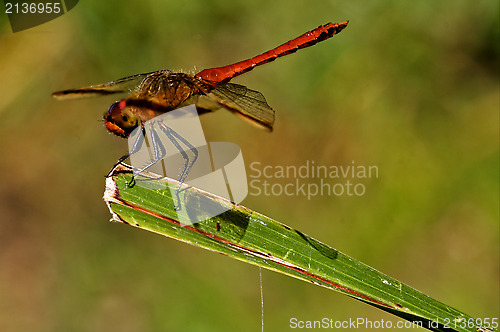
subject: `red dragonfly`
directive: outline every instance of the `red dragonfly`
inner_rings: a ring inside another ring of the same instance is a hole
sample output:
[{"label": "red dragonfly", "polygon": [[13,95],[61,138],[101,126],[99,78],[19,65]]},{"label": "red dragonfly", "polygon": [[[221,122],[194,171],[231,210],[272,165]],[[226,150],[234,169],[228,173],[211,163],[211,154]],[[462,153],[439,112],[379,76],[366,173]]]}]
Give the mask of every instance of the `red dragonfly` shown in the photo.
[{"label": "red dragonfly", "polygon": [[104,115],[105,125],[108,130],[119,136],[127,138],[133,130],[146,121],[166,112],[185,106],[194,104],[200,114],[224,108],[265,129],[272,130],[274,122],[274,112],[262,94],[238,84],[228,83],[233,78],[251,70],[257,66],[273,61],[277,58],[295,52],[299,49],[308,47],[327,39],[343,30],[348,25],[348,21],[340,23],[329,23],[321,26],[281,45],[271,50],[249,59],[222,67],[206,69],[194,75],[183,73],[175,73],[168,70],[164,70],[131,76],[107,83],[80,88],[61,91],[52,94],[58,99],[77,98],[122,93],[130,93],[127,97],[113,104]]},{"label": "red dragonfly", "polygon": [[[321,41],[325,40],[342,31],[348,25],[348,21],[340,23],[329,23],[321,26],[262,54],[246,60],[222,67],[206,69],[194,75],[166,70],[135,75],[107,83],[80,88],[61,91],[52,94],[58,99],[77,98],[122,93],[130,93],[126,97],[111,105],[108,111],[104,113],[105,127],[114,134],[126,138],[137,128],[141,128],[145,137],[144,123],[149,120],[166,112],[189,105],[195,105],[199,114],[210,112],[223,108],[228,110],[258,126],[271,131],[274,123],[274,112],[262,94],[238,84],[228,83],[231,79],[251,70],[257,66],[273,61],[277,58],[295,52],[300,49],[312,46]],[[179,179],[181,185],[197,157],[197,150],[184,139],[175,133],[167,132],[169,128],[164,126],[167,135],[174,140],[178,140],[189,148],[196,155],[188,168],[188,157],[183,154],[186,163]],[[121,163],[132,154],[138,151],[143,142],[139,140],[140,134],[138,139],[129,153],[119,159],[115,166]],[[162,147],[155,146],[155,157],[154,161],[133,175],[140,173],[161,159]],[[182,154],[178,143],[174,143]]]}]

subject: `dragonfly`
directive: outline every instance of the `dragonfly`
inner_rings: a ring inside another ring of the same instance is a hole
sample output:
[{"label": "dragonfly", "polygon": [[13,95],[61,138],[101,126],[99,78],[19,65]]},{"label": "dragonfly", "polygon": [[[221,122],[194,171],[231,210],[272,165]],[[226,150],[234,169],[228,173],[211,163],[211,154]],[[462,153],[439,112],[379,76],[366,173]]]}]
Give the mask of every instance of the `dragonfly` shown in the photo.
[{"label": "dragonfly", "polygon": [[[239,116],[253,124],[268,131],[272,131],[276,114],[261,93],[238,84],[228,83],[232,79],[257,67],[303,48],[310,47],[339,33],[348,25],[348,21],[339,23],[329,23],[322,25],[262,54],[227,66],[205,69],[193,75],[187,73],[164,70],[134,75],[106,83],[79,88],[60,91],[53,93],[54,97],[61,100],[124,93],[129,95],[114,103],[104,114],[105,127],[115,135],[126,138],[137,128],[141,129],[145,137],[144,123],[167,112],[189,105],[195,105],[199,115],[223,108]],[[195,155],[192,161],[183,154],[186,163],[179,179],[179,188],[196,159],[196,150],[185,140],[172,132],[168,132],[168,127],[162,126],[177,148],[181,151],[174,141],[181,142],[188,147]],[[145,170],[160,160],[164,152],[161,147],[154,144],[155,157],[152,162],[133,174],[135,175]],[[119,159],[113,168],[138,151],[142,143],[139,137],[130,151]]]}]

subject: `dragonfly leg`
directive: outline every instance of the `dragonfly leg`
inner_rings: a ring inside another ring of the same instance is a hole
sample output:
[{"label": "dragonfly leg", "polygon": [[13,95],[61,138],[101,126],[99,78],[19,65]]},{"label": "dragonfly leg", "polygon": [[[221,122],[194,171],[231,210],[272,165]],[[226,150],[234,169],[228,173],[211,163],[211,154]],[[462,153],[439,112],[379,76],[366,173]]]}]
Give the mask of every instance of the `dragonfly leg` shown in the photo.
[{"label": "dragonfly leg", "polygon": [[[160,127],[177,149],[185,160],[184,166],[178,180],[179,184],[176,190],[176,194],[177,202],[176,210],[180,210],[180,198],[179,196],[182,185],[187,177],[197,159],[199,154],[197,149],[183,137],[178,133],[171,128],[167,126],[163,123],[160,123]],[[181,146],[177,140],[178,140],[190,149],[194,155],[194,156],[190,163],[189,157],[185,150]]]},{"label": "dragonfly leg", "polygon": [[[133,146],[132,147],[128,153],[121,157],[119,159],[105,177],[109,177],[112,172],[115,168],[117,166],[120,164],[132,155],[141,149],[146,135],[145,129],[143,125],[141,125],[141,131],[134,142]],[[133,183],[135,183],[135,176],[133,176],[131,181],[128,186],[132,186]]]},{"label": "dragonfly leg", "polygon": [[[153,124],[151,121],[150,126],[151,138],[154,154],[154,159],[148,164],[142,168],[138,170],[134,170],[132,179],[128,185],[133,185],[136,176],[149,168],[154,165],[164,157],[166,153],[165,147],[163,145],[157,133],[153,128]],[[135,142],[133,148],[135,148]],[[133,153],[137,152],[138,148],[135,152]],[[133,154],[132,152],[128,154]],[[145,130],[144,133],[145,136]]]}]

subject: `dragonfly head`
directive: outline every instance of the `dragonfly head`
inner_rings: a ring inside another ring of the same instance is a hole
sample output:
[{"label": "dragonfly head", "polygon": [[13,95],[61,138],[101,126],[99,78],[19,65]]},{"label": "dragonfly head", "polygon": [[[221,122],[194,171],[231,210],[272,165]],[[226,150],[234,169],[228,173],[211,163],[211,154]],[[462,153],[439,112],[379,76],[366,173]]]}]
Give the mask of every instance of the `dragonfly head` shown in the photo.
[{"label": "dragonfly head", "polygon": [[108,130],[117,135],[122,137],[127,138],[134,129],[137,128],[139,122],[137,116],[127,107],[126,102],[122,100],[111,105],[108,111],[104,113],[105,126]]}]

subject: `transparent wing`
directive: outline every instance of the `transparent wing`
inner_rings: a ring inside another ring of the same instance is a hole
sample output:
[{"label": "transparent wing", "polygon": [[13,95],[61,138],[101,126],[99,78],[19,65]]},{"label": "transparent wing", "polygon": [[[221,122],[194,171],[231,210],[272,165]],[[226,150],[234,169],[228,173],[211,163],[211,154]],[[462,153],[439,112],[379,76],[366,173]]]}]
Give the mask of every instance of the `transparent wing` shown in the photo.
[{"label": "transparent wing", "polygon": [[249,89],[242,85],[227,83],[214,89],[209,93],[207,95],[223,107],[251,122],[251,123],[268,130],[272,132],[275,117],[273,109],[268,105],[264,96],[259,92]]},{"label": "transparent wing", "polygon": [[54,97],[58,99],[66,99],[81,98],[99,96],[120,93],[129,92],[135,89],[142,81],[146,77],[154,72],[149,73],[139,74],[112,81],[104,84],[94,85],[86,87],[66,90],[55,92],[53,94]]}]

